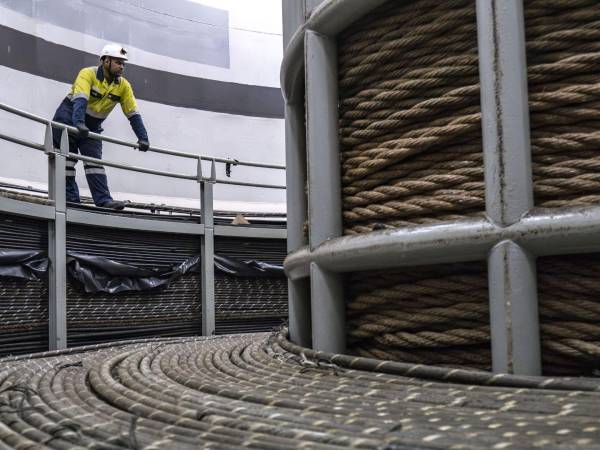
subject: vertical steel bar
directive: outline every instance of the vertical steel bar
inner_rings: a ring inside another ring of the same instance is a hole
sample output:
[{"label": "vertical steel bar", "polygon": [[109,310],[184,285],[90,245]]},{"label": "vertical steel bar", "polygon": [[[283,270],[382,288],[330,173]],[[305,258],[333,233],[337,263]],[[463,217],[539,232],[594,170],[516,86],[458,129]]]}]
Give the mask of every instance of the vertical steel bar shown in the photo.
[{"label": "vertical steel bar", "polygon": [[68,135],[66,129],[62,132],[59,151],[53,154],[52,129],[49,124],[46,128],[45,141],[45,149],[48,154],[49,168],[49,198],[54,201],[55,217],[48,225],[48,252],[50,261],[48,290],[49,294],[49,350],[65,349],[67,345],[66,314],[66,199],[65,185],[66,157],[69,150]]},{"label": "vertical steel bar", "polygon": [[493,372],[535,375],[541,375],[541,356],[539,330],[538,304],[529,300],[537,297],[535,258],[531,254],[514,242],[506,240],[496,245],[490,253],[489,260],[490,310],[492,341]]},{"label": "vertical steel bar", "polygon": [[486,211],[491,220],[501,226],[511,225],[519,220],[533,205],[528,99],[523,8],[522,0],[477,0],[477,12],[483,141],[485,168],[486,198]]},{"label": "vertical steel bar", "polygon": [[[307,199],[305,191],[306,181],[306,132],[304,122],[304,97],[303,92],[294,98],[301,98],[302,102],[285,104],[286,179],[287,226],[287,250],[288,254],[297,250],[306,244],[306,239],[303,228],[308,216],[307,209]],[[296,344],[307,347],[311,347],[310,290],[308,280],[294,280],[288,279],[288,311],[289,339]],[[284,50],[293,35],[305,21],[305,0],[283,0],[282,3]]]},{"label": "vertical steel bar", "polygon": [[[504,227],[514,224],[533,207],[529,118],[523,4],[521,0],[476,0],[477,16],[484,158],[485,165],[486,213],[493,222]],[[535,376],[540,373],[541,362],[540,358],[539,319],[537,315],[537,297],[535,260],[514,243],[505,242],[494,248],[488,258],[493,371]],[[519,317],[515,317],[515,311],[519,311]],[[518,318],[519,327],[514,326]]]},{"label": "vertical steel bar", "polygon": [[312,342],[314,350],[336,353],[344,353],[346,348],[346,339],[345,306],[343,299],[343,288],[340,276],[322,269],[315,263],[310,263],[310,282],[312,306],[311,310],[312,328]]},{"label": "vertical steel bar", "polygon": [[305,10],[305,4],[304,0],[282,0],[282,11],[283,45],[284,51],[287,46],[292,36],[304,22],[305,16],[304,12]]},{"label": "vertical steel bar", "polygon": [[[308,177],[309,245],[312,250],[325,241],[342,235],[341,208],[341,173],[339,155],[338,129],[337,52],[337,44],[332,38],[307,30],[305,37],[305,57],[307,145],[308,159]],[[311,305],[313,349],[343,354],[345,350],[345,305],[340,275],[321,270],[317,265],[311,264]]]},{"label": "vertical steel bar", "polygon": [[[291,205],[287,211],[287,250],[289,254],[307,244],[303,228],[308,215],[307,210],[307,197],[304,189],[306,184],[306,156],[304,116],[304,104],[287,104],[285,108],[286,152],[286,189],[287,205]],[[310,293],[305,280],[292,281],[288,280],[289,335],[292,342],[307,347],[311,345],[310,309]]]},{"label": "vertical steel bar", "polygon": [[[215,334],[215,310],[214,285],[215,281],[214,276],[214,228],[213,205],[213,188],[216,178],[215,160],[211,161],[211,176],[210,181],[200,182],[201,198],[201,214],[204,227],[204,233],[201,243],[201,256],[202,322],[202,333],[205,337]],[[202,171],[199,166],[198,171]]]}]

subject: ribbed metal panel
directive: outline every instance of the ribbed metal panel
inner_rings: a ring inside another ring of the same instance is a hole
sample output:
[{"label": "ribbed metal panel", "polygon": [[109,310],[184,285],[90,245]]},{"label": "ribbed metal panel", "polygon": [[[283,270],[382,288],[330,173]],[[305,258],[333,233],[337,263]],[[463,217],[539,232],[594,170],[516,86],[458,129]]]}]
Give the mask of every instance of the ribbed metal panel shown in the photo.
[{"label": "ribbed metal panel", "polygon": [[285,318],[257,318],[253,319],[242,319],[216,320],[216,334],[218,335],[240,333],[244,333],[263,332],[276,330],[285,322]]},{"label": "ribbed metal panel", "polygon": [[[48,349],[48,293],[46,283],[37,281],[28,281],[17,279],[0,278],[0,356],[12,354],[44,351]],[[0,219],[0,248],[25,249],[47,251],[47,235],[48,223],[43,220],[36,220],[9,214],[1,214]]]},{"label": "ribbed metal panel", "polygon": [[[285,278],[239,278],[217,273],[215,279],[216,334],[223,334],[230,333],[267,331],[281,323],[287,318],[288,311],[287,288],[287,282]],[[229,237],[215,237],[215,253],[224,256],[240,259],[254,259],[275,264],[283,264],[286,254],[286,241],[271,239],[253,239]]]},{"label": "ribbed metal panel", "polygon": [[217,236],[215,239],[215,253],[222,256],[227,256],[240,259],[257,259],[261,261],[282,265],[286,255],[286,241],[282,239],[255,239],[232,237],[223,237]]},{"label": "ribbed metal panel", "polygon": [[37,220],[10,214],[0,213],[0,247],[9,248],[47,251],[47,237],[48,223],[44,220]]},{"label": "ribbed metal panel", "polygon": [[81,252],[88,255],[101,256],[121,262],[146,267],[169,266],[180,263],[192,256],[200,254],[201,241],[199,236],[138,231],[69,224],[67,228],[67,251]]},{"label": "ribbed metal panel", "polygon": [[279,317],[287,317],[287,283],[285,278],[239,278],[216,273],[215,280],[215,292],[216,316],[217,320],[221,319],[234,318]]},{"label": "ribbed metal panel", "polygon": [[[168,288],[142,292],[127,292],[118,294],[86,293],[78,286],[69,281],[67,295],[67,325],[69,346],[84,345],[115,340],[162,336],[182,336],[201,334],[201,287],[199,274],[187,274],[172,283]],[[67,228],[67,250],[90,255],[100,256],[142,267],[170,267],[200,253],[200,236],[135,231],[69,224]],[[217,333],[266,331],[281,323],[287,317],[287,285],[284,279],[273,278],[255,279],[233,277],[217,274],[215,282]],[[47,350],[47,288],[45,283],[0,279],[0,355]],[[42,250],[47,250],[47,222],[6,215],[0,218],[0,246],[8,248]],[[285,257],[285,240],[225,238],[217,237],[215,253],[239,259],[255,259],[280,265]]]},{"label": "ribbed metal panel", "polygon": [[[126,292],[117,294],[97,293],[86,293],[77,285],[69,282],[67,296],[67,317],[68,345],[73,346],[119,339],[138,338],[157,336],[182,336],[201,333],[201,318],[200,275],[188,274],[174,281],[168,288],[139,292]],[[67,225],[67,250],[106,258],[143,267],[168,267],[179,264],[189,258],[200,253],[200,236],[135,231],[78,225]]]}]

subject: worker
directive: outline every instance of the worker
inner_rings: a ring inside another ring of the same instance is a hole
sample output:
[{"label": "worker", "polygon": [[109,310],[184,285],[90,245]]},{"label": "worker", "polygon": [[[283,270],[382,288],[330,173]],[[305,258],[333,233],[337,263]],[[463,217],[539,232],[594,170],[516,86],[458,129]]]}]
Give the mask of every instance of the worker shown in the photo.
[{"label": "worker", "polygon": [[[104,130],[100,126],[118,102],[138,139],[138,147],[140,151],[147,151],[149,147],[148,135],[138,109],[131,85],[122,75],[127,61],[127,51],[119,44],[108,44],[101,50],[99,67],[84,67],[79,73],[69,93],[56,110],[53,120],[65,124],[75,126],[79,132],[69,134],[69,152],[81,154],[85,156],[102,159],[102,141],[90,138],[88,132],[100,133]],[[109,191],[105,167],[84,161],[85,174],[95,205],[120,211],[125,207],[123,202],[113,200]],[[80,203],[79,191],[75,178],[75,166],[78,160],[67,158],[66,167],[66,201]],[[53,128],[54,147],[59,148],[62,129]]]}]

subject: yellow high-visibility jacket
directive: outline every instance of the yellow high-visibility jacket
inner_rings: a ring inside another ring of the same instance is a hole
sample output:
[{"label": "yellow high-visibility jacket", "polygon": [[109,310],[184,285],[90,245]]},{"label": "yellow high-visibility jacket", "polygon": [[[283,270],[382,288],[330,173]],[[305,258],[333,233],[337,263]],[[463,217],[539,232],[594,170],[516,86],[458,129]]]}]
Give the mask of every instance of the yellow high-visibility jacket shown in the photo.
[{"label": "yellow high-visibility jacket", "polygon": [[106,80],[101,66],[99,67],[88,67],[81,70],[72,86],[71,90],[67,97],[72,101],[78,98],[85,98],[87,102],[86,114],[102,121],[109,115],[117,103],[120,104],[124,114],[129,118],[139,113],[137,105],[131,85],[124,77],[120,77],[109,84]]}]

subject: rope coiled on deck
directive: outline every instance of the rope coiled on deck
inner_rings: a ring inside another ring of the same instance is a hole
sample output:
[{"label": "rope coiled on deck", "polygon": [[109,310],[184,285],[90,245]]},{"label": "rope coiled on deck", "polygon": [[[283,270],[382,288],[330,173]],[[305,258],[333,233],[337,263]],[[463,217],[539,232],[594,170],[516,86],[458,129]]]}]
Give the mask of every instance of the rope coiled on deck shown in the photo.
[{"label": "rope coiled on deck", "polygon": [[[532,448],[551,438],[555,448],[588,449],[600,438],[596,412],[600,389],[597,379],[552,379],[496,375],[488,373],[420,366],[315,352],[289,343],[281,333],[203,338],[178,338],[116,343],[0,360],[0,448],[54,448],[137,449],[190,448],[233,449],[249,448],[278,450],[356,448],[380,450],[451,448],[477,449],[500,448]],[[567,438],[557,439],[558,429]]]}]

